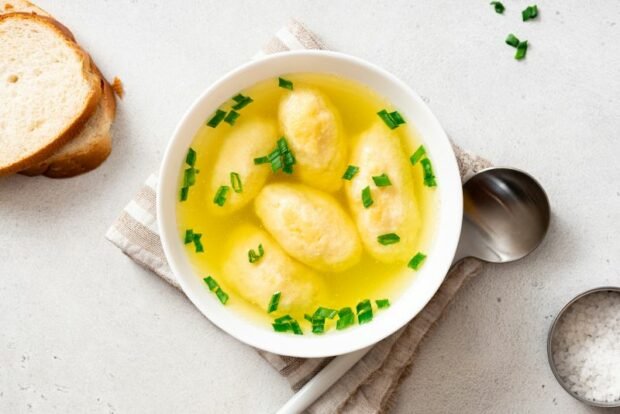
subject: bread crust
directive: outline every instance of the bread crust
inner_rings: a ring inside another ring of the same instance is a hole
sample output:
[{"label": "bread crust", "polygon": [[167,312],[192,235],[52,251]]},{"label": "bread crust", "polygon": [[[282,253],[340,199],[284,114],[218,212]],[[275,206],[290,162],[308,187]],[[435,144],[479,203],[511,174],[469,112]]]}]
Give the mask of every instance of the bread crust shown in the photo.
[{"label": "bread crust", "polygon": [[96,109],[101,97],[101,90],[99,77],[96,72],[90,56],[86,53],[74,42],[69,40],[67,34],[55,24],[51,22],[49,18],[30,13],[11,13],[0,15],[0,24],[9,19],[15,19],[34,20],[46,26],[67,40],[67,46],[73,49],[82,59],[84,76],[91,85],[91,90],[84,104],[83,109],[65,129],[56,137],[44,146],[24,158],[19,159],[10,164],[4,166],[0,166],[0,176],[5,176],[22,170],[43,161],[50,156],[59,148],[78,134],[84,125]]}]

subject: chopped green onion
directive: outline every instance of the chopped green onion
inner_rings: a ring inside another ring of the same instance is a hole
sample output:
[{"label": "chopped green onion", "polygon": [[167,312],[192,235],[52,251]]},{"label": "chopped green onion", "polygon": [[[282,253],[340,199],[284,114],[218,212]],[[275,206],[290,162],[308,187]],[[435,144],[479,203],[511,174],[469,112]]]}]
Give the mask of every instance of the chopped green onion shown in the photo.
[{"label": "chopped green onion", "polygon": [[279,323],[286,322],[290,322],[288,321],[294,320],[291,316],[287,314],[287,315],[282,316],[275,319],[274,322]]},{"label": "chopped green onion", "polygon": [[272,325],[275,331],[280,332],[286,332],[291,331],[297,335],[303,335],[303,332],[300,327],[297,321],[289,315],[286,315],[275,319]]},{"label": "chopped green onion", "polygon": [[528,46],[528,42],[527,40],[525,41],[519,42],[515,56],[516,61],[517,60],[522,60],[526,55],[527,50]]},{"label": "chopped green onion", "polygon": [[385,109],[384,109],[376,113],[384,122],[390,129],[395,129],[400,125],[406,123],[404,119],[397,110],[390,113]]},{"label": "chopped green onion", "polygon": [[402,116],[398,111],[394,111],[388,114],[390,115],[390,116],[394,122],[398,125],[405,124],[406,122]]},{"label": "chopped green onion", "polygon": [[207,285],[210,291],[214,291],[218,289],[219,287],[219,285],[212,276],[208,276],[208,277],[203,279],[204,281]]},{"label": "chopped green onion", "polygon": [[315,312],[312,317],[313,319],[317,318],[321,318],[323,319],[327,318],[332,319],[337,315],[338,311],[334,309],[319,307]]},{"label": "chopped green onion", "polygon": [[294,320],[290,322],[291,329],[295,335],[303,335],[303,332],[299,324],[296,320]]},{"label": "chopped green onion", "polygon": [[520,42],[519,40],[514,34],[510,33],[507,37],[505,41],[505,43],[511,46],[516,47],[517,47]]},{"label": "chopped green onion", "polygon": [[421,164],[423,168],[424,174],[424,185],[428,187],[433,187],[437,186],[436,179],[434,175],[431,162],[428,158],[425,158],[421,160]]},{"label": "chopped green onion", "polygon": [[243,108],[249,104],[253,102],[253,100],[251,97],[245,96],[241,94],[239,94],[231,98],[237,103],[231,107],[233,108],[231,109],[238,110],[239,110]]},{"label": "chopped green onion", "polygon": [[534,6],[529,6],[525,9],[522,12],[522,20],[525,21],[536,18],[538,16],[538,12],[537,5],[532,5]]},{"label": "chopped green onion", "polygon": [[411,155],[410,160],[411,164],[414,165],[423,157],[426,153],[425,147],[421,144],[416,151]]},{"label": "chopped green onion", "polygon": [[235,172],[230,172],[231,185],[235,193],[241,193],[243,190],[242,182],[241,181],[240,176],[239,174]]},{"label": "chopped green onion", "polygon": [[304,314],[304,319],[305,319],[310,322],[312,322],[313,319],[311,315],[307,314]]},{"label": "chopped green onion", "polygon": [[208,126],[212,128],[216,128],[226,116],[226,112],[219,109],[217,109],[215,113],[212,117],[207,123]]},{"label": "chopped green onion", "polygon": [[392,185],[390,180],[388,176],[384,173],[382,175],[378,176],[372,176],[372,178],[376,186],[379,187],[391,186]]},{"label": "chopped green onion", "polygon": [[290,328],[290,323],[286,322],[282,323],[273,323],[272,326],[275,332],[287,332],[291,327]]},{"label": "chopped green onion", "polygon": [[490,4],[494,6],[495,12],[502,15],[505,9],[504,5],[501,2],[497,1],[492,1]]},{"label": "chopped green onion", "polygon": [[189,187],[195,184],[196,178],[195,176],[196,172],[195,168],[191,167],[187,169],[185,169],[184,174],[183,183],[183,187]]},{"label": "chopped green onion", "polygon": [[279,87],[291,90],[293,90],[293,83],[290,81],[280,77],[278,78],[279,86]]},{"label": "chopped green onion", "polygon": [[264,163],[269,163],[270,161],[268,156],[264,156],[262,157],[254,158],[254,160],[253,160],[255,165],[266,164]]},{"label": "chopped green onion", "polygon": [[380,235],[377,238],[378,243],[384,245],[389,245],[397,243],[400,241],[400,236],[394,233],[390,233],[386,234]]},{"label": "chopped green onion", "polygon": [[258,254],[252,249],[251,248],[248,252],[248,259],[250,263],[254,263],[258,261],[259,259],[263,257],[264,253],[264,250],[262,244],[259,244],[258,249]]},{"label": "chopped green onion", "polygon": [[338,318],[336,329],[341,330],[347,328],[355,323],[355,315],[349,306],[341,309],[338,313],[339,319]]},{"label": "chopped green onion", "polygon": [[221,207],[222,206],[223,206],[226,200],[227,193],[230,187],[226,186],[220,186],[216,193],[215,198],[214,196],[213,202]]},{"label": "chopped green onion", "polygon": [[184,242],[184,244],[188,244],[192,242],[193,240],[193,230],[191,229],[187,229],[185,233]]},{"label": "chopped green onion", "polygon": [[373,203],[373,201],[370,190],[370,187],[366,186],[362,191],[362,201],[363,205],[365,208],[369,208]]},{"label": "chopped green onion", "polygon": [[390,302],[389,299],[379,299],[374,301],[376,302],[378,308],[381,309],[387,308],[390,306]]},{"label": "chopped green onion", "polygon": [[408,266],[410,268],[417,271],[425,260],[427,256],[424,254],[420,252],[419,252],[409,261]]},{"label": "chopped green onion", "polygon": [[182,187],[180,193],[180,201],[186,201],[188,197],[189,188],[187,187]]},{"label": "chopped green onion", "polygon": [[229,298],[228,294],[224,292],[220,287],[215,293],[218,298],[222,304],[226,304]]},{"label": "chopped green onion", "polygon": [[361,325],[369,322],[373,319],[373,315],[372,306],[370,300],[366,299],[358,303],[356,309],[357,309],[358,323]]},{"label": "chopped green onion", "polygon": [[281,292],[279,291],[273,294],[268,305],[268,307],[267,312],[270,313],[278,309],[279,301],[281,296]]},{"label": "chopped green onion", "polygon": [[312,332],[316,334],[319,334],[324,332],[325,324],[325,319],[317,318],[313,318],[312,321]]},{"label": "chopped green onion", "polygon": [[359,171],[359,167],[353,165],[349,165],[346,170],[342,177],[342,178],[350,181]]},{"label": "chopped green onion", "polygon": [[192,238],[195,248],[195,252],[197,253],[201,253],[205,251],[201,242],[201,238],[202,234],[198,233],[193,233]]},{"label": "chopped green onion", "polygon": [[234,110],[231,110],[227,115],[224,120],[224,122],[225,122],[232,126],[232,124],[233,126],[238,118],[239,118],[240,114]]},{"label": "chopped green onion", "polygon": [[196,152],[190,147],[186,156],[186,160],[185,162],[189,165],[193,167],[195,165],[196,157]]}]

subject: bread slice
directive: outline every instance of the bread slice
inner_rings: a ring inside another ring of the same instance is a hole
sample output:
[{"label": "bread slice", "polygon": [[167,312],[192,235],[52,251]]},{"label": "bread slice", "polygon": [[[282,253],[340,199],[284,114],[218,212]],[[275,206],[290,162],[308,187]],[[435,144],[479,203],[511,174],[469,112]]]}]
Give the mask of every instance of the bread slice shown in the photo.
[{"label": "bread slice", "polygon": [[25,0],[0,0],[0,14],[13,13],[15,12],[32,13],[42,16],[51,17],[47,12],[30,2]]},{"label": "bread slice", "polygon": [[33,14],[11,13],[0,16],[0,176],[22,170],[45,160],[64,144],[77,135],[96,109],[101,96],[100,78],[87,54],[68,38],[66,34],[47,18]]}]

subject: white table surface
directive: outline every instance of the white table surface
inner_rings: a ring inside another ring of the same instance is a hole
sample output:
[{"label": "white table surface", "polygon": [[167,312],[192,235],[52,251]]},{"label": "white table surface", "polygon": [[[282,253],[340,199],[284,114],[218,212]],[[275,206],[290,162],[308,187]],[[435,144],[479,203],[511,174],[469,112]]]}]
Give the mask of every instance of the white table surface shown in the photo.
[{"label": "white table surface", "polygon": [[[205,87],[229,70],[246,61],[290,17],[296,17],[321,36],[330,47],[377,62],[406,81],[425,98],[453,139],[499,164],[520,167],[534,174],[548,190],[554,212],[550,233],[541,249],[518,265],[490,266],[460,292],[449,312],[421,348],[412,371],[399,390],[394,413],[599,413],[579,403],[559,388],[547,365],[546,334],[553,317],[565,302],[586,289],[603,285],[620,285],[620,46],[620,3],[616,1],[539,1],[540,19],[525,24],[519,20],[526,1],[504,0],[508,11],[501,17],[485,1],[437,0],[346,1],[106,1],[39,0],[41,5],[72,29],[106,75],[123,79],[127,96],[119,104],[112,155],[100,169],[78,178],[62,180],[16,176],[0,179],[0,413],[137,413],[272,412],[292,394],[287,384],[256,352],[212,327],[182,294],[126,258],[102,236],[148,174],[157,169],[167,142],[181,114]],[[510,31],[531,42],[526,61],[516,62],[503,40]]]}]

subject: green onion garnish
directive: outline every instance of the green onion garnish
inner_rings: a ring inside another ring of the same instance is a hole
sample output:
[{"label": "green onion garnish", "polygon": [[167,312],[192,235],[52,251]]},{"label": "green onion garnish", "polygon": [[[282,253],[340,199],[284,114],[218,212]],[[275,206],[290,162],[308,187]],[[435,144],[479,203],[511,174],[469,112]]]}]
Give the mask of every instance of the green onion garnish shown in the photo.
[{"label": "green onion garnish", "polygon": [[522,12],[522,20],[525,21],[536,18],[538,16],[538,12],[537,5],[532,5],[534,6],[529,6],[525,9]]},{"label": "green onion garnish", "polygon": [[389,245],[397,243],[400,241],[400,237],[397,234],[393,233],[389,233],[387,234],[379,235],[377,238],[378,243],[384,245]]},{"label": "green onion garnish", "polygon": [[296,320],[294,320],[290,322],[291,329],[295,335],[303,335],[303,332],[299,324]]},{"label": "green onion garnish", "polygon": [[237,110],[239,110],[243,108],[249,104],[253,102],[253,99],[247,96],[241,95],[243,94],[239,94],[231,98],[237,103],[232,106],[232,109]]},{"label": "green onion garnish", "polygon": [[226,112],[219,109],[217,109],[215,113],[212,117],[207,123],[208,126],[212,128],[216,128],[226,116]]},{"label": "green onion garnish", "polygon": [[528,44],[527,40],[525,41],[520,42],[517,46],[517,50],[515,55],[515,59],[518,60],[522,60],[526,55]]},{"label": "green onion garnish", "polygon": [[416,151],[411,155],[410,160],[411,164],[414,165],[421,159],[425,156],[426,152],[424,145],[420,145]]},{"label": "green onion garnish", "polygon": [[369,208],[373,203],[373,201],[370,190],[370,187],[366,186],[362,191],[362,201],[363,205],[365,208]]},{"label": "green onion garnish", "polygon": [[313,318],[312,321],[312,332],[316,334],[319,334],[324,332],[325,324],[325,319],[323,318]]},{"label": "green onion garnish", "polygon": [[492,1],[490,4],[494,6],[495,12],[502,15],[505,9],[504,5],[500,2],[496,1]]},{"label": "green onion garnish", "polygon": [[275,332],[287,332],[290,328],[291,330],[290,323],[286,322],[282,322],[284,323],[273,323],[272,326]]},{"label": "green onion garnish", "polygon": [[235,193],[241,193],[243,190],[242,182],[241,181],[240,176],[239,174],[235,172],[230,172],[231,185]]},{"label": "green onion garnish", "polygon": [[358,323],[361,325],[369,322],[373,319],[373,315],[372,306],[370,300],[366,299],[357,304],[356,310],[357,308]]},{"label": "green onion garnish", "polygon": [[196,253],[201,253],[205,251],[201,242],[201,238],[202,234],[198,233],[193,233],[192,236],[192,240],[194,244]]},{"label": "green onion garnish", "polygon": [[337,322],[336,329],[341,330],[347,328],[355,323],[355,315],[350,307],[346,307],[339,310],[338,314],[339,318]]},{"label": "green onion garnish", "polygon": [[304,314],[304,319],[305,319],[310,322],[312,322],[312,316],[308,314]]},{"label": "green onion garnish", "polygon": [[232,124],[233,126],[238,118],[239,118],[240,114],[234,110],[231,110],[226,116],[224,120],[224,122],[225,122],[232,126]]},{"label": "green onion garnish", "polygon": [[196,157],[196,152],[190,147],[186,156],[186,164],[187,164],[193,167],[195,165]]},{"label": "green onion garnish", "polygon": [[186,201],[188,197],[189,188],[187,187],[182,187],[180,193],[180,201]]},{"label": "green onion garnish", "polygon": [[268,163],[270,162],[270,160],[268,156],[264,156],[262,157],[254,158],[254,164],[257,165]]},{"label": "green onion garnish", "polygon": [[431,162],[428,158],[425,158],[420,161],[423,168],[424,174],[424,185],[428,187],[433,187],[437,186],[436,179],[434,175]]},{"label": "green onion garnish", "polygon": [[275,331],[280,332],[286,332],[291,331],[297,335],[303,335],[303,332],[300,327],[297,321],[289,315],[286,315],[275,319],[272,325]]},{"label": "green onion garnish", "polygon": [[426,258],[427,257],[424,253],[419,252],[409,261],[408,266],[410,268],[417,271],[420,267]]},{"label": "green onion garnish", "polygon": [[215,279],[210,276],[207,276],[209,277],[203,279],[206,284],[211,292],[214,292],[222,304],[226,304],[229,298],[228,294],[225,293],[221,288]]},{"label": "green onion garnish", "polygon": [[215,195],[213,202],[221,207],[222,206],[223,206],[226,200],[227,193],[230,187],[226,186],[220,186]]},{"label": "green onion garnish", "polygon": [[385,109],[384,109],[376,113],[384,122],[390,129],[395,129],[400,125],[406,123],[404,119],[397,110],[390,113]]},{"label": "green onion garnish", "polygon": [[510,33],[507,37],[505,41],[505,43],[511,46],[516,47],[517,47],[520,42],[519,41],[519,40],[514,34]]},{"label": "green onion garnish", "polygon": [[287,314],[287,315],[282,316],[275,319],[274,322],[279,323],[288,322],[292,320],[294,320],[291,316]]},{"label": "green onion garnish", "polygon": [[193,230],[191,229],[187,229],[185,233],[184,242],[184,244],[188,244],[192,242],[193,240]]},{"label": "green onion garnish", "polygon": [[258,261],[259,259],[263,257],[264,253],[264,250],[262,244],[259,244],[258,249],[258,254],[252,249],[251,248],[248,252],[248,259],[250,263],[254,263]]},{"label": "green onion garnish", "polygon": [[266,163],[271,163],[271,168],[274,173],[281,169],[284,173],[291,174],[293,171],[293,165],[297,162],[293,154],[289,149],[287,141],[285,137],[282,137],[277,140],[276,148],[270,152],[267,156],[260,157],[254,159],[254,164],[258,165]]},{"label": "green onion garnish", "polygon": [[390,305],[390,301],[387,299],[379,299],[375,301],[377,305],[378,308],[381,309],[388,308]]},{"label": "green onion garnish", "polygon": [[185,169],[184,174],[183,183],[183,187],[189,187],[195,184],[196,179],[195,175],[196,173],[196,169],[192,167]]},{"label": "green onion garnish", "polygon": [[273,294],[268,305],[267,312],[270,313],[278,309],[279,301],[281,296],[281,292],[279,291]]},{"label": "green onion garnish", "polygon": [[346,170],[342,177],[342,178],[350,181],[359,171],[359,167],[351,165],[349,165]]},{"label": "green onion garnish", "polygon": [[321,318],[323,319],[327,318],[332,319],[337,315],[338,311],[334,309],[319,307],[315,312],[312,317],[313,319],[317,318]]},{"label": "green onion garnish", "polygon": [[388,176],[384,173],[379,176],[372,176],[372,178],[376,186],[379,187],[391,186],[391,182]]},{"label": "green onion garnish", "polygon": [[278,78],[279,86],[279,87],[291,90],[293,90],[293,83],[290,81],[280,77]]}]

